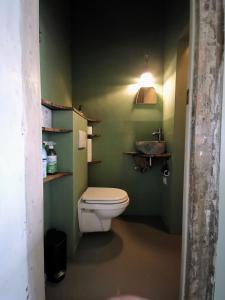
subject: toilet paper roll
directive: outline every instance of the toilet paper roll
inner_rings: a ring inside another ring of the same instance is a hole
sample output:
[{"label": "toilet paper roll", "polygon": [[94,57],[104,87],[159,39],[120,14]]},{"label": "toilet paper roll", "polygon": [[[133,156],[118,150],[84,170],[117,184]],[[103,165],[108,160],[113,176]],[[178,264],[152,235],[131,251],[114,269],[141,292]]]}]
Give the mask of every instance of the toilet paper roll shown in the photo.
[{"label": "toilet paper roll", "polygon": [[87,161],[90,162],[92,161],[92,139],[88,139],[87,155]]},{"label": "toilet paper roll", "polygon": [[90,136],[93,132],[93,130],[92,126],[88,126],[88,131],[87,131]]}]

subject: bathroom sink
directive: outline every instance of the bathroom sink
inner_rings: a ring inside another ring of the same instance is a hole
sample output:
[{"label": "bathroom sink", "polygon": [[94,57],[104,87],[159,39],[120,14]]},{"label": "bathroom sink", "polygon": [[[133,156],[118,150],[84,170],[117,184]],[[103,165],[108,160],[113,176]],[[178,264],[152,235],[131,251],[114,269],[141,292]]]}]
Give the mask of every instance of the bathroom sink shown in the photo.
[{"label": "bathroom sink", "polygon": [[166,142],[164,141],[137,141],[136,143],[135,141],[136,150],[144,154],[152,154],[152,155],[165,153]]}]

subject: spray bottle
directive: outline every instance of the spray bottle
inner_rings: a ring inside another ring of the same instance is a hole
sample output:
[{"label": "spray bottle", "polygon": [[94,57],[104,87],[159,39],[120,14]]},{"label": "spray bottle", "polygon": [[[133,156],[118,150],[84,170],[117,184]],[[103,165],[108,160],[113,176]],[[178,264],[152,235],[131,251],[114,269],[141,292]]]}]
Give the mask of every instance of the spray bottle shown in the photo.
[{"label": "spray bottle", "polygon": [[57,173],[57,155],[55,150],[54,149],[54,145],[55,147],[56,143],[52,141],[47,141],[49,142],[45,142],[47,146],[48,144],[47,157],[47,173],[51,175]]},{"label": "spray bottle", "polygon": [[47,177],[47,153],[45,147],[45,143],[47,143],[43,141],[42,146],[42,174],[43,178]]}]

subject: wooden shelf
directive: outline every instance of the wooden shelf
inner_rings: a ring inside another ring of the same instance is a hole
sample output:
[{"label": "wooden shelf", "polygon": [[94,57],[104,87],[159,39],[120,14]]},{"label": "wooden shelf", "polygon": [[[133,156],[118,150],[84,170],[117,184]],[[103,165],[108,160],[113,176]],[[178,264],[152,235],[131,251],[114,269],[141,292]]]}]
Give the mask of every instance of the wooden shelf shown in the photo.
[{"label": "wooden shelf", "polygon": [[101,121],[102,120],[98,119],[87,118],[87,121],[90,123],[100,123]]},{"label": "wooden shelf", "polygon": [[49,175],[45,178],[43,178],[43,181],[44,183],[58,179],[62,177],[68,176],[72,175],[72,172],[59,172],[53,175]]},{"label": "wooden shelf", "polygon": [[89,122],[87,123],[98,123],[102,121],[98,119],[96,119],[90,118],[84,115],[84,113],[83,113],[75,108],[76,107],[73,107],[73,111],[79,115],[81,116]]},{"label": "wooden shelf", "polygon": [[171,153],[155,154],[145,154],[138,152],[124,152],[125,155],[138,156],[148,158],[169,158],[171,157]]},{"label": "wooden shelf", "polygon": [[42,127],[42,132],[57,133],[68,133],[73,131],[70,129],[55,128],[52,128]]},{"label": "wooden shelf", "polygon": [[89,164],[87,165],[91,165],[96,164],[103,162],[100,160],[95,160],[87,163]]},{"label": "wooden shelf", "polygon": [[57,104],[54,103],[48,100],[44,99],[42,99],[41,102],[41,104],[48,108],[52,110],[57,110],[72,111],[73,109],[73,107],[65,106]]},{"label": "wooden shelf", "polygon": [[98,119],[90,118],[86,117],[82,112],[78,110],[74,107],[66,106],[58,104],[56,104],[48,100],[44,99],[42,99],[41,102],[41,104],[48,108],[52,110],[56,110],[69,111],[73,111],[81,116],[85,119],[90,123],[98,123],[102,121]]},{"label": "wooden shelf", "polygon": [[96,134],[88,134],[88,139],[91,139],[96,137],[100,137],[102,135]]}]

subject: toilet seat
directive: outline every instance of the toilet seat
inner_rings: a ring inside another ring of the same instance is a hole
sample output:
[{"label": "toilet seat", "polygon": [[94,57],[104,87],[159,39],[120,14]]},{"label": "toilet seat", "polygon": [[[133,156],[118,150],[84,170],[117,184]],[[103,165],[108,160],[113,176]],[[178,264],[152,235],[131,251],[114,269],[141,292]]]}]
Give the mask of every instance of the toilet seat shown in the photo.
[{"label": "toilet seat", "polygon": [[82,196],[82,201],[88,204],[101,204],[105,205],[110,204],[117,204],[125,202],[128,200],[128,196],[126,192],[123,190],[116,188],[103,188],[89,187],[84,193]]},{"label": "toilet seat", "polygon": [[115,188],[108,188],[90,187],[85,191],[81,197],[78,202],[78,216],[79,228],[81,233],[90,232],[100,232],[109,231],[111,227],[111,222],[113,218],[117,217],[123,213],[129,204],[129,198],[127,193],[123,190]]}]

